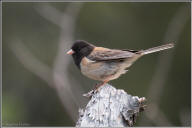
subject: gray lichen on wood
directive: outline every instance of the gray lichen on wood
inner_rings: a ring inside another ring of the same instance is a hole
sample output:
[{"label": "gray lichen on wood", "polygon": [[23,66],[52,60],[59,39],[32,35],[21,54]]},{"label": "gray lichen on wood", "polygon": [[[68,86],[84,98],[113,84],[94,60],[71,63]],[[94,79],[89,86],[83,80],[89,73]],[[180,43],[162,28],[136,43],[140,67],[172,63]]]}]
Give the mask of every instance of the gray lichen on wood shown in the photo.
[{"label": "gray lichen on wood", "polygon": [[117,89],[108,84],[105,85],[101,87],[100,87],[98,91],[92,95],[92,96],[85,109],[86,110],[80,109],[79,112],[79,118],[76,124],[76,127],[120,127],[131,126],[136,122],[136,118],[139,112],[143,111],[145,107],[144,102],[145,102],[145,98],[140,98],[137,96],[132,96],[128,94],[123,90],[119,89]]}]

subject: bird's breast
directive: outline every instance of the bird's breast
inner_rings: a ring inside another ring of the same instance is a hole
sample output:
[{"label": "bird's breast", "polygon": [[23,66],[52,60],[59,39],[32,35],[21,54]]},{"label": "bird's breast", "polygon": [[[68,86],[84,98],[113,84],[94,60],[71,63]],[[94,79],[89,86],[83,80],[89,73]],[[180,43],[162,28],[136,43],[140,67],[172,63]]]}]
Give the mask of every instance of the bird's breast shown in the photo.
[{"label": "bird's breast", "polygon": [[80,66],[81,64],[81,70],[82,74],[83,74],[88,77],[95,80],[102,81],[106,80],[109,76],[115,75],[118,71],[119,69],[119,65],[118,67],[117,63],[113,62],[108,63],[100,61],[99,62],[97,61],[92,61],[85,57],[82,60]]}]

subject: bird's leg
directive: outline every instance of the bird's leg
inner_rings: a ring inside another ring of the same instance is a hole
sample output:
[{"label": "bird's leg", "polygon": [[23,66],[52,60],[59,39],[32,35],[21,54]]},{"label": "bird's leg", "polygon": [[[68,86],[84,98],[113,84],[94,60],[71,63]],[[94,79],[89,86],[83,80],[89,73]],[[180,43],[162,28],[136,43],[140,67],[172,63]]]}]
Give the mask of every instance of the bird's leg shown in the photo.
[{"label": "bird's leg", "polygon": [[85,94],[82,95],[89,98],[91,98],[93,94],[97,92],[99,88],[100,87],[104,85],[110,81],[108,80],[103,81],[102,83],[96,84],[96,85],[93,90],[92,90],[89,92]]},{"label": "bird's leg", "polygon": [[104,85],[110,81],[108,80],[103,81],[102,83],[96,84],[95,88],[94,89],[96,92],[99,88],[100,87]]}]

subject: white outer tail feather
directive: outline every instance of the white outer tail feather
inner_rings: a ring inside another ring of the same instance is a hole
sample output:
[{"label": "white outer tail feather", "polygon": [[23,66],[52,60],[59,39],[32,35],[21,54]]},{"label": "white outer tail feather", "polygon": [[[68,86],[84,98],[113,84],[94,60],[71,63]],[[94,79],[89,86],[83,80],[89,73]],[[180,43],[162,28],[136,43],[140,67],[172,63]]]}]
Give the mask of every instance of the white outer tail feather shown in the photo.
[{"label": "white outer tail feather", "polygon": [[174,43],[171,43],[167,44],[155,47],[147,49],[142,51],[142,55],[144,55],[156,52],[163,50],[169,49],[174,47]]}]

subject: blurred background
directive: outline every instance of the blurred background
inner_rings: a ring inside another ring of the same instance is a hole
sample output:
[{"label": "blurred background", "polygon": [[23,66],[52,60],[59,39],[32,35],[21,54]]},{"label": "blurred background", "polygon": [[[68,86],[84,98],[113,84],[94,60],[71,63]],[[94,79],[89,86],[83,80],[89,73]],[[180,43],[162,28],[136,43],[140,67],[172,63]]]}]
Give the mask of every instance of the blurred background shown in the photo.
[{"label": "blurred background", "polygon": [[144,49],[172,42],[175,42],[175,48],[161,52],[148,55],[137,61],[129,70],[126,74],[115,80],[109,83],[119,89],[123,89],[128,93],[135,96],[146,97],[148,106],[147,110],[140,114],[137,120],[136,126],[191,126],[191,80],[191,46],[190,41],[191,31],[191,8],[190,3],[136,3],[132,2],[120,3],[99,2],[83,3],[69,3],[65,2],[61,3],[21,3],[4,3],[2,5],[3,25],[3,85],[2,112],[3,126],[17,126],[20,124],[32,126],[74,126],[78,118],[78,109],[86,106],[88,99],[81,95],[91,90],[97,82],[89,79],[82,75],[73,62],[72,57],[65,54],[70,48],[75,40],[80,39],[90,42],[95,45],[111,48],[126,49]]}]

